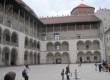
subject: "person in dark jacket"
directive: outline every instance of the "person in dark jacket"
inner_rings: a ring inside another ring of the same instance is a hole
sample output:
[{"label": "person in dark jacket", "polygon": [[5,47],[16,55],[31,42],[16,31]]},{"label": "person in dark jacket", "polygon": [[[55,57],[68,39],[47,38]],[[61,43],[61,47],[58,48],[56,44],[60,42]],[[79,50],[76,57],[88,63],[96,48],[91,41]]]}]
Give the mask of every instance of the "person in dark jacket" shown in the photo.
[{"label": "person in dark jacket", "polygon": [[99,65],[99,72],[101,72],[102,66],[101,62]]},{"label": "person in dark jacket", "polygon": [[69,63],[67,67],[66,66],[67,75],[66,73],[67,79],[68,80],[69,80],[69,76],[68,73],[70,73]]},{"label": "person in dark jacket", "polygon": [[64,80],[64,68],[61,73],[62,79],[63,80]]}]

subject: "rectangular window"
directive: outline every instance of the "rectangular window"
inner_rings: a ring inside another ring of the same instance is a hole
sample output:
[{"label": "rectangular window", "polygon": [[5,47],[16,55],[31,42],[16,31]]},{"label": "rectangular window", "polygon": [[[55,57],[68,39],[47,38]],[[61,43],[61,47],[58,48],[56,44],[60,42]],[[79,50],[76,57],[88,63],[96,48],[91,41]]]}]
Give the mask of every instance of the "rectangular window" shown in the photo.
[{"label": "rectangular window", "polygon": [[94,60],[97,60],[97,56],[94,56]]},{"label": "rectangular window", "polygon": [[108,46],[108,50],[109,52],[109,48]]},{"label": "rectangular window", "polygon": [[87,60],[90,60],[90,57],[87,57]]},{"label": "rectangular window", "polygon": [[59,33],[55,33],[54,36],[54,40],[59,40]]},{"label": "rectangular window", "polygon": [[80,39],[80,36],[78,36],[78,39]]},{"label": "rectangular window", "polygon": [[42,34],[42,39],[45,40],[46,40],[46,34]]},{"label": "rectangular window", "polygon": [[60,48],[60,46],[56,46],[56,50],[59,50]]}]

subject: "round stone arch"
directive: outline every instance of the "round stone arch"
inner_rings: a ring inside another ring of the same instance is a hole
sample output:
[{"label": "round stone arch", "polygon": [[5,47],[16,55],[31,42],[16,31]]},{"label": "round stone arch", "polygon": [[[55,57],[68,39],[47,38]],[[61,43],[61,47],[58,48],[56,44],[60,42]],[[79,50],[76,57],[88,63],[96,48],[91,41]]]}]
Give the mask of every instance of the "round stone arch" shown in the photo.
[{"label": "round stone arch", "polygon": [[88,51],[85,53],[86,57],[86,61],[88,62],[92,62],[93,61],[92,58],[92,52],[90,51]]},{"label": "round stone arch", "polygon": [[11,60],[10,65],[17,65],[18,52],[16,48],[12,48],[11,53]]},{"label": "round stone arch", "polygon": [[98,40],[94,40],[93,43],[93,49],[98,50],[100,49],[100,42]]},{"label": "round stone arch", "polygon": [[84,42],[80,40],[80,41],[77,42],[77,50],[84,50]]},{"label": "round stone arch", "polygon": [[11,36],[11,42],[18,43],[18,36],[17,32],[13,32]]},{"label": "round stone arch", "polygon": [[37,47],[40,51],[40,41],[39,42],[38,40]]},{"label": "round stone arch", "polygon": [[79,51],[77,55],[77,62],[84,62],[85,61],[85,57],[84,52],[80,51]]},{"label": "round stone arch", "polygon": [[10,57],[9,59],[10,55],[10,48],[6,46],[6,47],[3,48],[2,53],[2,60],[5,65],[10,65],[10,61],[9,63],[10,59],[9,61]]},{"label": "round stone arch", "polygon": [[30,64],[33,64],[34,55],[32,51],[30,51]]},{"label": "round stone arch", "polygon": [[34,64],[37,64],[38,63],[37,56],[37,52],[34,52]]},{"label": "round stone arch", "polygon": [[33,46],[33,39],[31,37],[29,42],[30,44],[30,48],[34,47]]},{"label": "round stone arch", "polygon": [[37,40],[34,40],[34,48],[37,48]]},{"label": "round stone arch", "polygon": [[53,53],[47,53],[47,63],[50,64],[54,64],[54,57]]},{"label": "round stone arch", "polygon": [[10,41],[10,39],[11,33],[9,29],[5,29],[3,32],[3,40],[6,41]]},{"label": "round stone arch", "polygon": [[24,62],[25,66],[27,64],[29,64],[29,51],[27,50],[25,50],[24,55]]},{"label": "round stone arch", "polygon": [[101,62],[101,53],[98,51],[94,51],[93,53],[94,61]]},{"label": "round stone arch", "polygon": [[69,43],[67,41],[63,41],[62,44],[62,50],[65,51],[69,51]]},{"label": "round stone arch", "polygon": [[90,40],[86,40],[85,43],[85,49],[87,50],[91,50],[92,48],[92,42]]},{"label": "round stone arch", "polygon": [[58,51],[61,50],[61,43],[59,42],[55,42],[54,45],[54,50],[57,50],[55,51],[59,50]]},{"label": "round stone arch", "polygon": [[53,43],[52,42],[48,42],[46,46],[47,46],[47,51],[53,51]]},{"label": "round stone arch", "polygon": [[62,63],[65,64],[69,64],[69,53],[65,52],[63,52],[62,55]]},{"label": "round stone arch", "polygon": [[29,37],[27,36],[25,36],[25,47],[28,47],[29,45]]},{"label": "round stone arch", "polygon": [[61,57],[61,53],[57,52],[55,54],[55,63],[57,64],[61,64],[62,62]]}]

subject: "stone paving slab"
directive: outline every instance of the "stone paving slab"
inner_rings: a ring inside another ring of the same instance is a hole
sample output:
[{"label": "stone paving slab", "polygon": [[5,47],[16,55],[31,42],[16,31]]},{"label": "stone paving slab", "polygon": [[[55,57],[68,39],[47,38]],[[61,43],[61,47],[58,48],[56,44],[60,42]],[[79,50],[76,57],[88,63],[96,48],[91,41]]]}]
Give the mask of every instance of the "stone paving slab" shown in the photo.
[{"label": "stone paving slab", "polygon": [[[30,71],[29,76],[30,74],[29,80],[62,80],[61,77],[61,73],[62,69],[65,69],[67,65],[68,64],[53,64],[55,65],[49,64],[51,65],[42,65],[30,66]],[[70,64],[70,70],[72,73],[72,75],[71,80],[76,80],[75,78],[74,77],[74,70],[77,69],[78,73],[78,78],[80,79],[76,79],[79,80],[110,80],[110,74],[107,72],[101,72],[95,71],[95,67],[94,64],[82,64],[82,66],[80,67],[78,67],[78,64]],[[20,66],[18,67],[8,67],[0,68],[0,80],[3,80],[4,76],[7,72],[12,71],[16,72],[17,76],[16,75],[16,80],[24,80],[22,76],[22,71],[24,68],[24,66]],[[65,80],[66,80],[66,74],[65,76]]]}]

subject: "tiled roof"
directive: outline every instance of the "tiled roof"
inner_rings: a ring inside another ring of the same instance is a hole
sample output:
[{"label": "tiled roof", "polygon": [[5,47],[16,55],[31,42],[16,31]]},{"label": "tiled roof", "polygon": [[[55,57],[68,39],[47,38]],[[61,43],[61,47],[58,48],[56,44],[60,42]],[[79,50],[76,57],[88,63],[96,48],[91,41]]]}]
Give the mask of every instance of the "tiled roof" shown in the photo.
[{"label": "tiled roof", "polygon": [[36,17],[37,17],[37,16],[33,10],[26,4],[21,0],[15,0],[26,9],[33,15]]},{"label": "tiled roof", "polygon": [[102,21],[94,15],[87,15],[85,16],[71,16],[57,17],[43,18],[39,19],[45,24],[56,24],[67,23],[71,23],[84,22],[93,22]]},{"label": "tiled roof", "polygon": [[84,7],[91,8],[95,8],[84,4],[81,4],[76,7],[74,8],[79,8],[77,7],[84,8],[82,7],[86,8]]}]

